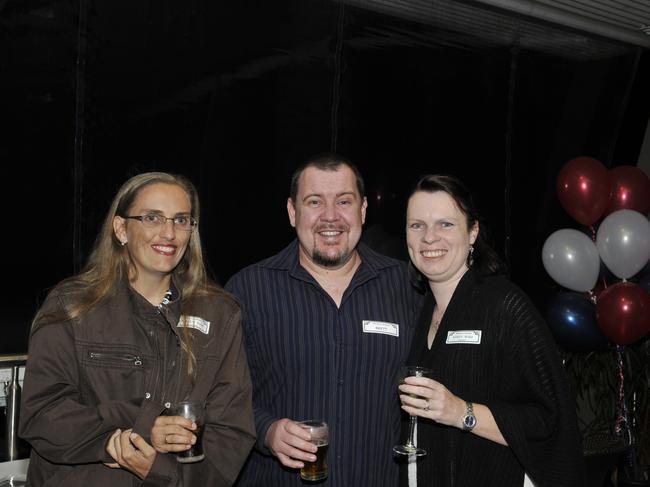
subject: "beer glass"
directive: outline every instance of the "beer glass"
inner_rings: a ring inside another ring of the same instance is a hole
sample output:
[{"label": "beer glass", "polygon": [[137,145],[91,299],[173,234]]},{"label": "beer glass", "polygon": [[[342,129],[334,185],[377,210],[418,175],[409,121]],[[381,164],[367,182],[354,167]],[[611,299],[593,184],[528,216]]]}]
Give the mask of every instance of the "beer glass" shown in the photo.
[{"label": "beer glass", "polygon": [[316,461],[312,462],[304,461],[304,466],[300,471],[300,475],[303,480],[310,481],[318,481],[327,478],[328,474],[327,458],[327,454],[329,442],[328,435],[328,426],[324,421],[309,420],[297,423],[311,434],[311,442],[318,447],[316,454]]},{"label": "beer glass", "polygon": [[177,452],[176,457],[177,461],[181,463],[192,463],[200,461],[204,459],[204,455],[202,441],[204,429],[204,401],[184,401],[172,404],[168,409],[165,414],[169,416],[181,416],[190,419],[196,424],[197,428],[193,432],[197,438],[196,443],[188,450]]},{"label": "beer glass", "polygon": [[[417,447],[414,443],[414,433],[417,422],[417,416],[410,415],[409,420],[409,434],[406,444],[402,445],[397,445],[393,447],[393,451],[398,454],[403,455],[424,456],[427,452],[423,449]],[[432,378],[432,370],[421,366],[403,366],[400,371],[400,385],[404,383],[404,379],[411,376]],[[413,394],[408,394],[413,397],[420,397]]]}]

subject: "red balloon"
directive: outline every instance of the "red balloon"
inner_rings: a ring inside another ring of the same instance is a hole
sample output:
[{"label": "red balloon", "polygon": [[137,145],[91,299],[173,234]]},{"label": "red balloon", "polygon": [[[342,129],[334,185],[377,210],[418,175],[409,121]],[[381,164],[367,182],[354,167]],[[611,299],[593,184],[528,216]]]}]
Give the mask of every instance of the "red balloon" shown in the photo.
[{"label": "red balloon", "polygon": [[621,209],[628,209],[638,211],[645,215],[650,211],[650,178],[639,168],[635,166],[620,166],[609,170],[609,177],[611,189],[609,203],[605,215]]},{"label": "red balloon", "polygon": [[604,290],[598,298],[596,309],[598,323],[604,334],[613,342],[619,345],[625,345],[635,342],[650,332],[650,294],[638,285],[628,282],[620,282]]},{"label": "red balloon", "polygon": [[591,226],[602,216],[609,202],[610,186],[607,170],[601,162],[593,158],[582,156],[571,160],[562,167],[558,175],[556,186],[558,197],[563,207],[575,220],[584,225]]}]

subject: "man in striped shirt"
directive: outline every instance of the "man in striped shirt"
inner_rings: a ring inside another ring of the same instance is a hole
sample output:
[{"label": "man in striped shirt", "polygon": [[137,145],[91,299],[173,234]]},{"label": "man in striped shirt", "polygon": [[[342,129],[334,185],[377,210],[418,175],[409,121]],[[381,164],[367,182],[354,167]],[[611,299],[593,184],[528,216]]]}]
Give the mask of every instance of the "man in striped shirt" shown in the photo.
[{"label": "man in striped shirt", "polygon": [[278,254],[238,272],[226,286],[242,303],[247,353],[253,382],[257,443],[240,477],[239,487],[304,485],[298,473],[304,462],[315,460],[316,448],[296,421],[312,419],[326,421],[329,426],[328,478],[318,485],[340,487],[397,486],[397,464],[393,458],[392,447],[398,440],[400,411],[397,389],[399,368],[407,356],[421,298],[408,283],[405,263],[378,254],[359,242],[367,208],[362,177],[354,165],[335,153],[312,157],[293,174],[287,207],[290,223],[296,229],[297,239]]}]

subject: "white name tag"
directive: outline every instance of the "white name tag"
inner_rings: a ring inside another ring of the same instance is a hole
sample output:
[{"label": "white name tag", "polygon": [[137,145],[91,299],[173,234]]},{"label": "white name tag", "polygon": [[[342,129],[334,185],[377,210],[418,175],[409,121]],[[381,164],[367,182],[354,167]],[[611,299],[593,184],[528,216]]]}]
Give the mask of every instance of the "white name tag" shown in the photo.
[{"label": "white name tag", "polygon": [[205,334],[209,333],[210,326],[210,322],[203,319],[203,318],[195,316],[182,316],[178,323],[177,327],[186,327],[196,329]]},{"label": "white name tag", "polygon": [[364,333],[375,333],[388,335],[396,337],[399,337],[399,325],[394,323],[367,320],[363,320],[362,323]]},{"label": "white name tag", "polygon": [[455,331],[448,331],[447,335],[446,344],[455,344],[459,343],[472,344],[480,344],[481,340],[482,330],[457,330]]}]

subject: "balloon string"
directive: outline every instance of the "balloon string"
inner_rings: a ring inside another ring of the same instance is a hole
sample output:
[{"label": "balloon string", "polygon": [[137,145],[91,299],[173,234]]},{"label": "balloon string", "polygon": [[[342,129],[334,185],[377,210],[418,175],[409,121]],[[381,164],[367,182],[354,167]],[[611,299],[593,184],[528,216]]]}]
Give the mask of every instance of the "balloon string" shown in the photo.
[{"label": "balloon string", "polygon": [[[590,225],[589,227],[591,231],[591,237],[594,244],[596,244],[597,238],[597,233],[594,225]],[[588,292],[590,294],[589,298],[594,305],[598,304],[597,303],[597,297],[593,290]],[[602,280],[603,284],[603,289],[606,289],[607,287],[606,279],[603,276]]]},{"label": "balloon string", "polygon": [[615,424],[615,431],[616,435],[623,437],[629,446],[631,443],[631,433],[629,425],[629,415],[625,399],[624,380],[624,366],[623,362],[624,346],[617,345],[616,350],[619,386],[617,404],[617,416]]},{"label": "balloon string", "polygon": [[592,291],[594,290],[589,290],[591,291],[588,291],[589,298],[588,299],[595,305],[597,305],[597,295]]}]

